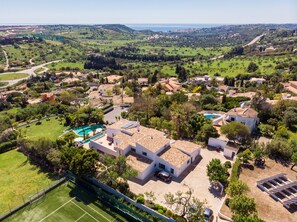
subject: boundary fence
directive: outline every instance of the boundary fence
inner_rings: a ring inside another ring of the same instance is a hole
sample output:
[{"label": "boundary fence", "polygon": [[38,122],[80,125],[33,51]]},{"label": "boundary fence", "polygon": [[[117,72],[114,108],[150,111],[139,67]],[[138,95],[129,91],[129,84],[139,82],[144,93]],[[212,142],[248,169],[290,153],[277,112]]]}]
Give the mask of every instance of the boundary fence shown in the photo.
[{"label": "boundary fence", "polygon": [[8,212],[1,215],[0,216],[0,221],[1,221],[7,218],[15,213],[20,210],[27,206],[33,202],[37,200],[49,192],[67,181],[66,177],[63,177],[56,183],[52,185],[46,189],[41,191],[22,204],[12,209]]}]

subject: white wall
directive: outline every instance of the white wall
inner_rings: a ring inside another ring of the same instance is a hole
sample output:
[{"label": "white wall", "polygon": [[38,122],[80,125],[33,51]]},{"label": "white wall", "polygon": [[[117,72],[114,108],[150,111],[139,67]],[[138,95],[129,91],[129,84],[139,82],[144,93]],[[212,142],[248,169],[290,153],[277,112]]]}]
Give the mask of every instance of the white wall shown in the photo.
[{"label": "white wall", "polygon": [[229,118],[228,118],[231,122],[231,118],[234,118],[234,121],[244,123],[249,128],[251,132],[256,128],[256,125],[258,122],[259,121],[258,118],[245,118],[238,116],[233,115],[229,115]]},{"label": "white wall", "polygon": [[[157,163],[156,167],[160,169],[162,168],[159,168],[159,163],[163,164],[164,166],[165,164],[165,171],[171,174],[171,168],[174,169],[174,174],[172,175],[176,177],[180,176],[180,174],[191,164],[191,160],[190,156],[189,159],[187,159],[178,169],[177,167],[172,165],[161,158],[157,156],[156,159],[156,165]],[[189,164],[188,162],[189,160]]]},{"label": "white wall", "polygon": [[233,150],[226,148],[224,150],[224,156],[228,158],[232,158],[232,154],[234,151],[235,154],[233,155],[236,155],[236,152]]},{"label": "white wall", "polygon": [[120,133],[122,131],[119,129],[107,128],[106,131],[107,137],[113,138],[116,134]]},{"label": "white wall", "polygon": [[145,171],[141,172],[139,172],[137,178],[141,180],[145,180],[152,172],[153,174],[153,172],[155,168],[155,162],[153,161],[150,165]]},{"label": "white wall", "polygon": [[[147,149],[143,146],[137,143],[136,144],[136,148],[135,146],[136,152],[136,153],[147,158],[152,159],[150,160],[155,160],[156,156],[156,153],[154,153]],[[142,152],[146,152],[147,154],[146,156],[142,154],[144,153]]]},{"label": "white wall", "polygon": [[91,140],[89,144],[89,147],[95,149],[104,153],[107,154],[115,156],[118,156],[119,155],[118,152],[107,147],[103,146],[103,145],[96,142],[92,140]]},{"label": "white wall", "polygon": [[227,141],[222,140],[215,138],[211,138],[213,137],[209,138],[208,143],[209,146],[216,147],[222,147],[220,148],[224,149],[225,145],[226,147]]}]

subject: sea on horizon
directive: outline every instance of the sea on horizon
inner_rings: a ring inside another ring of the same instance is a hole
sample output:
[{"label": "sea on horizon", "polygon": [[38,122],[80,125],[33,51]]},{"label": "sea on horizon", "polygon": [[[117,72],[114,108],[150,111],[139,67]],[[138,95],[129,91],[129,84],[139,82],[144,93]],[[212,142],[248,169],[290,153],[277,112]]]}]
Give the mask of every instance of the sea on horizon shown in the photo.
[{"label": "sea on horizon", "polygon": [[149,30],[157,32],[172,32],[180,30],[195,29],[216,27],[221,26],[226,24],[124,24],[127,26],[135,30]]}]

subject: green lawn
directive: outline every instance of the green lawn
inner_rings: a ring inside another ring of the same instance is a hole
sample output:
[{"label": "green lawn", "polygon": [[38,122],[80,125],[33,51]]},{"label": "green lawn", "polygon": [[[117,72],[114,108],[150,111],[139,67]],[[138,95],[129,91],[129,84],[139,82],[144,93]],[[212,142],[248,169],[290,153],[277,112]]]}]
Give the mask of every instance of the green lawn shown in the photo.
[{"label": "green lawn", "polygon": [[24,78],[29,76],[28,74],[22,73],[9,73],[7,74],[0,74],[0,81],[10,80],[14,80]]},{"label": "green lawn", "polygon": [[62,185],[52,191],[31,205],[17,212],[13,215],[5,220],[3,221],[10,222],[20,222],[18,221],[27,222],[54,222],[58,221],[69,222],[77,221],[84,222],[106,222],[117,221],[126,222],[127,220],[114,212],[106,205],[101,202],[96,198],[94,194],[87,191],[82,187],[78,187],[70,182]]},{"label": "green lawn", "polygon": [[37,122],[32,123],[26,126],[20,128],[21,132],[26,135],[29,139],[33,140],[37,140],[40,138],[44,137],[48,138],[52,140],[56,140],[63,132],[63,131],[68,128],[64,126],[64,120],[60,121],[59,119],[55,117],[50,117],[52,118],[41,120],[41,124],[38,125]]},{"label": "green lawn", "polygon": [[35,194],[42,189],[49,187],[49,186],[55,182],[51,179],[50,180],[50,175],[42,172],[37,166],[33,165],[28,161],[26,156],[22,153],[15,150],[14,150],[1,154],[0,155],[0,214],[7,212],[11,208],[13,208],[23,203],[23,200],[27,200],[31,196]]}]

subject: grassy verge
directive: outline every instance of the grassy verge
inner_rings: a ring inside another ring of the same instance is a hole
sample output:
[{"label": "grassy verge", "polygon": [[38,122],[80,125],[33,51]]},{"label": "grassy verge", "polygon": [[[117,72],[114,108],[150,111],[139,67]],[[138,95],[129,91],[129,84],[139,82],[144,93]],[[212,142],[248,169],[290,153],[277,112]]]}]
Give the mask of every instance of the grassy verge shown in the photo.
[{"label": "grassy verge", "polygon": [[22,73],[9,73],[7,74],[0,74],[0,81],[10,80],[14,80],[24,78],[29,76],[28,74]]},{"label": "grassy verge", "polygon": [[10,151],[0,155],[0,185],[0,215],[15,207],[21,204],[38,191],[47,187],[53,184],[54,182],[49,174],[42,172],[41,169],[34,165],[29,162],[24,154],[15,150]]}]

